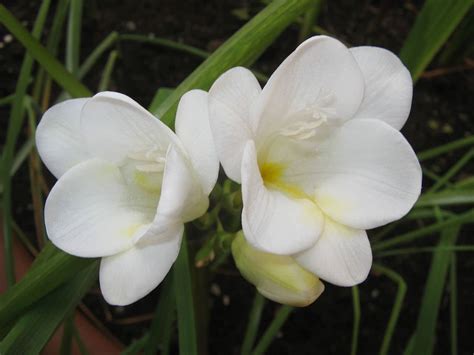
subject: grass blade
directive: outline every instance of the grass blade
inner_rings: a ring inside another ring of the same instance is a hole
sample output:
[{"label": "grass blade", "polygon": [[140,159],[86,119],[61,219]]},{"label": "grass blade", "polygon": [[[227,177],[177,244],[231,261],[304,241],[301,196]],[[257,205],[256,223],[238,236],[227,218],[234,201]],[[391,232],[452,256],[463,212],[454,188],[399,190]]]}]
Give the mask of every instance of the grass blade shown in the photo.
[{"label": "grass blade", "polygon": [[22,25],[1,3],[0,6],[0,21],[26,48],[31,56],[42,65],[55,81],[73,97],[86,97],[91,96],[91,92],[70,73],[66,70],[62,64],[47,51],[47,49],[42,46],[39,41],[29,34],[27,30]]},{"label": "grass blade", "polygon": [[7,354],[20,354],[25,355],[34,354],[38,354],[49,339],[57,327],[67,314],[71,312],[97,279],[98,267],[98,263],[94,263],[80,273],[76,275],[73,279],[39,301],[26,313],[19,319],[0,345],[0,352]]},{"label": "grass blade", "polygon": [[445,190],[439,193],[423,194],[417,202],[415,206],[417,207],[438,206],[462,205],[465,204],[474,204],[474,189],[457,189],[455,190]]},{"label": "grass blade", "polygon": [[252,355],[264,355],[268,348],[280,329],[286,321],[294,309],[295,308],[287,305],[282,305],[276,314],[274,319],[261,338],[254,350]]},{"label": "grass blade", "polygon": [[472,0],[453,0],[449,1],[441,0],[426,0],[422,9],[418,15],[415,23],[408,36],[400,53],[400,57],[411,72],[413,80],[416,81],[432,60],[435,55],[451,34],[472,5]]},{"label": "grass blade", "polygon": [[[437,250],[434,253],[426,284],[415,330],[412,350],[410,354],[424,354],[429,355],[433,353],[436,330],[437,319],[442,296],[445,287],[446,277],[448,273],[451,261],[452,253],[444,250]],[[461,226],[456,226],[444,230],[441,235],[440,241],[437,247],[442,248],[452,246],[455,244]]]},{"label": "grass blade", "polygon": [[442,154],[449,153],[449,152],[469,146],[474,145],[474,136],[470,136],[468,137],[459,139],[452,142],[429,149],[421,152],[416,155],[420,161],[424,161],[438,156]]},{"label": "grass blade", "polygon": [[81,31],[83,0],[70,0],[68,24],[67,32],[66,51],[66,69],[74,75],[77,76],[79,63],[80,53]]},{"label": "grass blade", "polygon": [[398,285],[397,292],[392,309],[390,316],[383,339],[380,351],[379,352],[380,355],[384,355],[388,354],[389,349],[391,340],[396,327],[397,322],[402,308],[407,289],[407,286],[405,281],[399,274],[392,270],[381,265],[374,264],[373,267],[374,271],[378,272],[385,275]]},{"label": "grass blade", "polygon": [[457,355],[458,351],[457,338],[457,324],[458,326],[457,317],[457,258],[455,253],[453,253],[451,258],[450,275],[450,321],[451,333],[450,331],[451,339],[451,355]]},{"label": "grass blade", "polygon": [[81,270],[94,263],[98,263],[96,259],[89,259],[74,257],[59,250],[49,242],[38,256],[29,272],[21,280],[5,293],[0,296],[0,327],[6,324],[19,315],[30,305],[56,288],[61,284],[70,279]]},{"label": "grass blade", "polygon": [[254,62],[260,55],[288,25],[292,23],[309,5],[313,4],[314,0],[275,0],[244,26],[220,47],[189,76],[183,81],[156,111],[152,113],[162,118],[163,122],[173,127],[174,118],[178,102],[182,95],[189,90],[198,88],[207,90],[219,75],[232,67],[240,65],[248,66]]},{"label": "grass blade", "polygon": [[111,77],[115,64],[116,60],[118,56],[118,52],[117,50],[113,50],[109,55],[108,59],[104,68],[100,82],[98,86],[98,90],[99,92],[107,90],[109,86],[110,81]]},{"label": "grass blade", "polygon": [[241,350],[242,355],[250,354],[254,344],[257,334],[262,312],[265,304],[265,299],[257,290],[256,292],[254,300],[250,313],[250,315]]},{"label": "grass blade", "polygon": [[[12,204],[11,177],[10,173],[12,166],[14,152],[18,136],[20,132],[24,117],[24,101],[30,78],[33,65],[33,58],[26,52],[21,68],[15,91],[15,95],[12,108],[10,112],[10,117],[6,141],[2,157],[1,172],[1,177],[3,184],[3,197],[2,201],[5,254],[5,269],[8,285],[11,286],[15,283],[15,279],[12,236]],[[40,37],[50,6],[50,0],[45,0],[42,3],[34,25],[32,35],[25,31],[27,35],[34,39]],[[3,7],[0,3],[0,21],[4,22],[1,11]],[[15,21],[17,20],[12,16]]]},{"label": "grass blade", "polygon": [[157,353],[158,347],[160,347],[160,355],[169,355],[169,347],[173,325],[175,319],[176,303],[174,295],[174,289],[173,275],[171,272],[166,278],[162,286],[160,299],[156,309],[150,329],[148,339],[145,344],[144,355],[152,355]]},{"label": "grass blade", "polygon": [[361,313],[360,302],[359,291],[357,286],[353,286],[352,288],[353,311],[353,328],[351,344],[351,355],[356,355],[357,353],[359,335],[360,327],[360,321]]},{"label": "grass blade", "polygon": [[184,234],[179,255],[174,265],[173,277],[175,281],[175,294],[177,311],[179,344],[179,352],[183,355],[198,355],[197,344],[196,328],[193,291],[191,275],[191,264],[189,260],[187,241]]}]

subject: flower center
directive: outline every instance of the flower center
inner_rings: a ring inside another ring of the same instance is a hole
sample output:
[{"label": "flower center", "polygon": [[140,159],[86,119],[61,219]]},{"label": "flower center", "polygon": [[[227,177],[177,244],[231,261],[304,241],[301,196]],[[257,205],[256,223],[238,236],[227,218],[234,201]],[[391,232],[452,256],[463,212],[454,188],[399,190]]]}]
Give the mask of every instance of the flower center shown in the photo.
[{"label": "flower center", "polygon": [[166,162],[165,151],[156,145],[146,150],[133,152],[128,155],[129,161],[127,169],[132,178],[132,182],[147,191],[154,193],[160,193],[163,175]]},{"label": "flower center", "polygon": [[272,188],[280,191],[294,198],[303,198],[310,199],[302,189],[296,185],[284,181],[283,176],[286,167],[283,164],[275,162],[266,162],[259,165],[260,172],[265,185],[268,188]]},{"label": "flower center", "polygon": [[305,140],[315,136],[317,133],[317,129],[322,125],[328,122],[328,118],[335,114],[335,110],[331,106],[335,100],[335,96],[331,93],[326,93],[318,96],[315,101],[308,103],[301,109],[291,114],[288,120],[294,122],[279,131],[279,134],[283,136],[298,140]]}]

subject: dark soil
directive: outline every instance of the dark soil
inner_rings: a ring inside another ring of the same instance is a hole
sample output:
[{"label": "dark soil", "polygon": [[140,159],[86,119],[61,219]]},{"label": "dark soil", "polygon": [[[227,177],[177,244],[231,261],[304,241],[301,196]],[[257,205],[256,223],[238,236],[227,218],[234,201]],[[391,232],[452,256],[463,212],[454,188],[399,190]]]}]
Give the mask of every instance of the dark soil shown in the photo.
[{"label": "dark soil", "polygon": [[[227,0],[164,0],[160,1],[144,0],[122,1],[103,0],[85,2],[81,54],[83,58],[110,32],[152,34],[212,51],[242,26],[246,21],[234,16],[233,9],[244,9],[252,16],[263,7],[261,1]],[[417,152],[472,134],[474,130],[472,98],[474,79],[471,71],[462,71],[428,79],[421,78],[415,87],[412,114],[403,132]],[[348,354],[350,350],[353,316],[351,290],[326,284],[326,290],[318,301],[309,307],[297,310],[291,316],[270,348],[268,354]],[[319,25],[350,46],[375,45],[399,52],[421,6],[421,1],[360,1],[338,0],[327,1],[320,16]],[[125,93],[147,107],[158,87],[175,87],[201,63],[200,59],[168,49],[139,44],[125,43],[119,47],[120,53],[110,89]],[[199,300],[202,310],[209,310],[208,346],[209,354],[237,354],[243,338],[249,310],[254,296],[254,288],[242,279],[230,259],[211,280],[207,277],[209,294]],[[385,277],[374,273],[359,287],[362,309],[359,354],[375,354],[379,349],[396,292],[396,286]],[[401,274],[408,283],[408,292],[392,343],[391,354],[401,354],[414,330],[431,256],[427,253],[378,260]],[[152,313],[159,296],[159,289],[130,307],[109,307],[96,291],[89,294],[85,302],[113,333],[125,344],[130,344],[148,329],[150,322],[129,317]],[[472,275],[474,260],[469,253],[458,253],[458,320],[459,354],[471,354],[473,350],[472,333],[474,326],[474,279]],[[13,93],[24,52],[22,46],[15,40],[0,48],[0,97]],[[19,171],[14,181],[14,196],[15,218],[26,232],[33,234],[34,230],[27,166]],[[255,68],[269,75],[297,45],[298,26],[292,24],[259,60]],[[435,353],[441,355],[450,353],[449,293],[443,296],[437,328]],[[36,1],[18,0],[6,4],[30,29],[39,5]],[[461,153],[454,153],[429,165],[430,169],[441,173],[460,157]],[[85,83],[92,89],[97,86],[105,58],[86,79]],[[268,303],[263,314],[262,326],[268,325],[277,309],[277,304]],[[472,227],[463,231],[459,244],[472,243]],[[1,120],[6,120],[8,110],[0,108]],[[6,124],[1,123],[0,137],[3,141]],[[446,66],[462,63],[461,57],[456,62],[452,61]],[[4,29],[0,29],[0,42],[3,37]],[[435,60],[432,68],[440,66]],[[430,239],[436,243],[437,235]],[[132,324],[119,324],[125,320]],[[420,225],[411,225],[412,230]]]}]

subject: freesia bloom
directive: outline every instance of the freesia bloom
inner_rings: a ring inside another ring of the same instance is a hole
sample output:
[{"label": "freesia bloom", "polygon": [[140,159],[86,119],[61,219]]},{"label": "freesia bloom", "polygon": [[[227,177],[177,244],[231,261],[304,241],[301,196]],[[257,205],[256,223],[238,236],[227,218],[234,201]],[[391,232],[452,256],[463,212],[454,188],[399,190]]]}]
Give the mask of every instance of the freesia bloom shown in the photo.
[{"label": "freesia bloom", "polygon": [[321,295],[324,290],[324,285],[315,275],[301,267],[291,256],[285,255],[279,255],[263,252],[251,246],[245,239],[242,233],[238,233],[232,244],[232,253],[236,264],[243,276],[255,286],[260,293],[269,299],[277,302],[301,307],[306,306],[312,303]]},{"label": "freesia bloom", "polygon": [[37,129],[36,142],[41,158],[49,169],[58,179],[47,199],[45,207],[45,223],[49,238],[57,247],[68,253],[82,257],[102,257],[100,267],[100,286],[106,302],[116,305],[127,305],[143,297],[155,288],[167,274],[178,255],[185,223],[202,215],[208,208],[208,196],[217,179],[218,163],[208,122],[207,93],[194,89],[183,96],[179,105],[176,118],[176,134],[128,96],[112,92],[102,92],[91,98],[69,100],[54,106],[45,113]]},{"label": "freesia bloom", "polygon": [[247,241],[256,248],[269,253],[292,256],[298,263],[324,280],[337,285],[348,286],[360,283],[367,277],[372,261],[371,247],[365,230],[380,226],[400,218],[409,211],[419,196],[421,187],[421,169],[415,154],[399,130],[404,125],[410,110],[412,94],[412,81],[409,73],[397,57],[385,49],[374,47],[358,47],[349,49],[334,38],[318,36],[305,41],[279,66],[263,89],[249,70],[239,67],[227,71],[212,86],[209,93],[210,121],[218,156],[227,175],[233,180],[242,184],[243,209],[242,214],[242,228]]}]

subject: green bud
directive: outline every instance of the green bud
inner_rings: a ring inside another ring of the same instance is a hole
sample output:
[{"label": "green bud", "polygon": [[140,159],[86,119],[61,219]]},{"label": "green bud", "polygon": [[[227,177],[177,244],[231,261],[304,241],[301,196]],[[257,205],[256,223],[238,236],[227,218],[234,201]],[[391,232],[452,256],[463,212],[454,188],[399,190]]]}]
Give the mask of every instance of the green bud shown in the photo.
[{"label": "green bud", "polygon": [[324,290],[324,285],[316,276],[300,266],[291,256],[287,256],[279,255],[263,252],[254,248],[246,241],[242,232],[239,232],[234,240],[232,244],[232,252],[235,262],[243,277],[253,284],[262,295],[276,302],[293,306],[304,307],[314,302],[321,294]]}]

